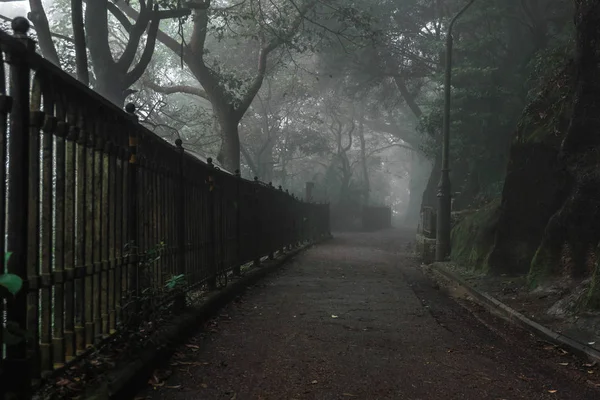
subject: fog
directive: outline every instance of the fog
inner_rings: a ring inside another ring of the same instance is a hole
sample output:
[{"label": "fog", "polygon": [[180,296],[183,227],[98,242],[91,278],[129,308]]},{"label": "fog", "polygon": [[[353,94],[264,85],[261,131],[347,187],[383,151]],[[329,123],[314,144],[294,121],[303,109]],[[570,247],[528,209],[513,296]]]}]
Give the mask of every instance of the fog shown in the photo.
[{"label": "fog", "polygon": [[[367,205],[391,207],[395,225],[416,226],[424,193],[430,178],[437,145],[427,118],[434,118],[439,106],[438,49],[442,40],[432,47],[427,41],[439,36],[435,12],[419,20],[425,30],[415,29],[414,34],[403,32],[405,13],[413,12],[408,7],[381,0],[374,9],[369,1],[351,6],[342,1],[326,4],[307,2],[306,8],[297,8],[289,1],[269,2],[253,1],[241,6],[225,0],[213,3],[208,11],[179,8],[176,1],[160,6],[173,12],[160,21],[158,33],[149,21],[151,17],[139,1],[115,1],[116,7],[107,7],[107,1],[84,5],[81,20],[86,22],[82,37],[85,48],[75,44],[76,34],[70,0],[42,1],[43,8],[30,15],[33,27],[30,34],[38,42],[37,51],[60,67],[121,107],[130,102],[136,105],[140,122],[171,143],[180,138],[185,148],[202,159],[213,158],[220,167],[230,172],[239,169],[244,177],[273,184],[304,198],[307,181],[315,184],[312,201],[331,203],[334,227],[351,230],[357,226],[361,208]],[[6,19],[29,15],[29,1],[0,4],[0,14]],[[201,35],[193,22],[192,15],[208,17],[206,39]],[[137,25],[145,31],[141,36],[128,31],[128,24],[149,19]],[[259,15],[250,4],[260,3],[265,7]],[[75,61],[85,56],[85,72]],[[110,47],[111,58],[102,49]],[[90,15],[107,16],[86,20]],[[388,21],[384,15],[393,15],[395,19]]]}]

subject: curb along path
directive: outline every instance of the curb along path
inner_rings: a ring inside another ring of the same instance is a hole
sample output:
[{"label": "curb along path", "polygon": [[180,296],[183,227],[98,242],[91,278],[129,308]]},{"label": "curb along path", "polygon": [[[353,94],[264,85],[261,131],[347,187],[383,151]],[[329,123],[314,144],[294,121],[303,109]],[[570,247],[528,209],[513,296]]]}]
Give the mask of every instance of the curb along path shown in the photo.
[{"label": "curb along path", "polygon": [[442,264],[435,263],[425,266],[440,275],[446,280],[450,281],[464,290],[471,296],[473,300],[490,311],[522,327],[544,339],[550,342],[566,348],[577,354],[587,358],[592,362],[600,363],[600,352],[593,348],[554,331],[530,319],[484,292],[479,291],[468,284],[462,279],[446,269]]}]

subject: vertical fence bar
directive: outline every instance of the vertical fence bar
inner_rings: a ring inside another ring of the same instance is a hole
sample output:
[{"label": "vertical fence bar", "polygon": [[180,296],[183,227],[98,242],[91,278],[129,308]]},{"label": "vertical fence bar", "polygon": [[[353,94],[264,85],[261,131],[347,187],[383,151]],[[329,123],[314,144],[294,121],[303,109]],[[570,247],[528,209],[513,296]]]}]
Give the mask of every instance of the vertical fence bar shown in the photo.
[{"label": "vertical fence bar", "polygon": [[76,299],[77,288],[76,283],[76,214],[76,195],[77,191],[76,184],[76,143],[79,133],[76,123],[76,117],[72,110],[67,109],[65,127],[68,131],[65,144],[65,201],[64,205],[65,209],[65,223],[64,227],[65,239],[65,266],[66,278],[65,291],[66,295],[65,302],[65,361],[70,361],[75,357],[76,353],[75,329],[77,316]]},{"label": "vertical fence bar", "polygon": [[128,162],[128,149],[124,144],[124,139],[115,135],[115,142],[117,147],[115,150],[116,161],[115,180],[115,255],[116,262],[115,283],[116,321],[123,322],[123,308],[125,300],[127,279],[126,246],[126,230],[127,222],[125,209],[126,205],[125,197],[126,193],[124,186],[126,182],[126,170]]},{"label": "vertical fence bar", "polygon": [[84,280],[85,304],[84,310],[85,348],[93,346],[95,342],[95,324],[97,316],[96,308],[99,298],[99,294],[96,289],[97,277],[96,264],[97,250],[97,241],[96,230],[97,222],[95,214],[97,198],[97,187],[96,183],[98,179],[97,162],[97,158],[95,149],[96,143],[95,127],[88,113],[88,109],[84,106],[85,114],[84,112],[85,136],[86,172],[83,184],[85,192],[85,210],[83,215],[85,219],[84,266],[85,276]]},{"label": "vertical fence bar", "polygon": [[186,191],[185,166],[184,161],[185,151],[182,145],[182,140],[177,138],[176,143],[178,154],[178,168],[175,195],[176,209],[175,207],[177,230],[177,274],[185,274],[186,256]]},{"label": "vertical fence bar", "polygon": [[[12,102],[6,91],[6,76],[4,60],[4,54],[0,49],[0,211],[0,225],[2,234],[6,234],[6,175],[8,124],[8,114],[11,108]],[[0,269],[0,273],[4,273],[6,267],[4,258],[5,250],[5,240],[0,240]],[[5,312],[4,305],[4,301],[0,301],[0,319],[4,322]],[[0,367],[3,362],[4,356],[4,346],[0,344]],[[0,343],[4,343],[4,329],[0,329]],[[0,388],[0,399],[3,395],[2,391]]]},{"label": "vertical fence bar", "polygon": [[[138,264],[139,260],[138,245],[138,192],[137,188],[138,186],[137,179],[138,170],[137,166],[138,162],[137,157],[138,136],[135,130],[135,125],[132,121],[132,126],[129,127],[129,159],[127,169],[127,240],[129,248],[128,265],[128,273],[129,277],[128,286],[128,290],[137,298],[139,295],[138,278]],[[133,121],[137,120],[134,115],[135,109],[135,105],[129,102],[126,107],[126,111],[132,116]]]},{"label": "vertical fence bar", "polygon": [[[116,178],[117,159],[117,149],[113,141],[114,137],[112,133],[108,138],[105,149],[108,158],[107,163],[108,170],[107,187],[107,209],[108,219],[106,235],[108,236],[106,254],[109,272],[108,283],[108,302],[107,306],[108,310],[108,323],[105,333],[109,335],[115,332],[117,319],[116,309],[119,296],[117,283],[121,281],[117,279],[119,271],[116,250],[117,245],[116,238],[117,226],[116,217],[117,199],[116,195],[118,186]],[[106,126],[107,134],[111,126]]]},{"label": "vertical fence bar", "polygon": [[207,159],[209,168],[207,186],[208,191],[207,196],[207,223],[208,241],[208,246],[207,250],[208,256],[208,265],[209,271],[207,286],[212,290],[216,289],[217,275],[217,269],[216,250],[217,242],[215,224],[215,203],[214,205],[215,187],[214,166],[211,157]]},{"label": "vertical fence bar", "polygon": [[40,331],[45,331],[45,326],[40,327],[40,322],[44,323],[45,321],[40,321],[40,266],[41,262],[40,245],[40,210],[41,206],[40,181],[41,177],[40,170],[40,132],[43,122],[43,114],[41,110],[42,89],[40,76],[36,75],[33,80],[30,103],[29,153],[29,174],[28,178],[29,196],[27,203],[28,211],[27,276],[29,287],[27,305],[27,329],[31,336],[31,343],[30,350],[32,354],[32,361],[31,372],[34,379],[40,377],[40,348],[39,343]]},{"label": "vertical fence bar", "polygon": [[71,309],[67,307],[71,293],[67,290],[72,288],[68,283],[68,277],[65,270],[66,256],[66,236],[71,232],[65,232],[65,207],[66,203],[65,182],[65,139],[67,135],[67,127],[64,121],[65,117],[65,110],[59,99],[55,98],[56,117],[54,125],[56,134],[55,155],[55,245],[54,280],[56,286],[54,290],[54,305],[53,344],[53,368],[63,367],[65,360],[65,331],[67,327]]},{"label": "vertical fence bar", "polygon": [[261,219],[263,216],[260,210],[259,185],[260,183],[258,177],[254,176],[254,185],[252,189],[253,194],[252,198],[253,208],[253,216],[254,214],[253,223],[253,231],[255,239],[253,266],[257,267],[261,265],[262,248],[264,247],[264,243],[261,230]]},{"label": "vertical fence bar", "polygon": [[122,321],[123,289],[123,285],[128,279],[123,279],[123,275],[126,270],[123,253],[125,245],[123,237],[123,228],[124,224],[123,211],[123,196],[124,194],[123,187],[125,167],[127,156],[126,148],[121,145],[123,139],[117,136],[118,133],[114,135],[115,146],[114,153],[114,160],[115,164],[114,169],[115,176],[114,205],[114,212],[115,216],[114,231],[115,239],[114,248],[115,270],[115,324],[113,328],[115,330],[118,323]]},{"label": "vertical fence bar", "polygon": [[108,132],[106,121],[101,121],[98,128],[97,154],[99,158],[100,169],[99,174],[98,185],[100,193],[97,210],[99,221],[99,225],[97,232],[99,231],[99,237],[97,241],[99,248],[97,261],[100,272],[100,287],[99,296],[100,300],[99,309],[99,319],[96,328],[96,335],[98,340],[107,337],[109,333],[109,325],[110,279],[112,276],[112,271],[109,259],[109,245],[110,237],[109,224],[110,220],[109,207],[110,188],[109,184],[110,168],[110,143],[108,139]]},{"label": "vertical fence bar", "polygon": [[241,276],[242,252],[242,238],[241,236],[242,232],[241,209],[241,204],[242,200],[241,193],[241,174],[239,169],[235,171],[235,205],[236,223],[235,227],[236,247],[236,251],[235,262],[233,270],[233,274],[237,276]]},{"label": "vertical fence bar", "polygon": [[[10,65],[10,94],[13,100],[13,106],[11,111],[9,149],[9,163],[10,175],[8,180],[7,213],[7,251],[13,252],[6,268],[7,272],[15,274],[26,280],[28,271],[26,262],[27,244],[28,210],[22,204],[27,204],[29,197],[29,188],[27,184],[29,173],[29,162],[28,158],[29,148],[29,90],[30,70],[25,58],[18,55],[9,53],[8,61]],[[23,342],[7,347],[4,365],[5,374],[2,386],[6,397],[11,395],[16,399],[29,399],[31,391],[30,355],[27,348],[27,343]],[[21,329],[27,329],[27,306],[28,282],[25,280],[25,286],[22,291],[18,293],[12,301],[7,303],[6,312],[7,321],[17,324]],[[24,42],[29,52],[34,50],[33,42],[26,36],[30,25],[25,18],[13,20],[12,27],[16,37]]]},{"label": "vertical fence bar", "polygon": [[[53,369],[52,345],[53,319],[53,286],[55,293],[62,294],[62,285],[53,279],[53,260],[55,252],[55,244],[53,238],[54,187],[53,183],[54,173],[54,140],[56,120],[54,116],[54,100],[48,87],[47,78],[42,75],[42,82],[44,110],[40,117],[42,124],[42,176],[41,217],[41,299],[41,311],[40,350],[42,371],[50,373]],[[61,309],[59,320],[62,330],[62,307],[63,299],[61,295],[59,308]]]}]

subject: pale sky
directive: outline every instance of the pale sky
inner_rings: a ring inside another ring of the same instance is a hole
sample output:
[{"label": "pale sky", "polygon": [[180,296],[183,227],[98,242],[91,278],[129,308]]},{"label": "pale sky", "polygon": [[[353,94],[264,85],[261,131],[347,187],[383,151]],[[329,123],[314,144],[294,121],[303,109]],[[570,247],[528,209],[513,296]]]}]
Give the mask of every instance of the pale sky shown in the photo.
[{"label": "pale sky", "polygon": [[[6,16],[12,18],[19,16],[26,17],[29,10],[29,1],[14,1],[16,2],[4,3],[0,3],[0,14]],[[48,3],[45,0],[44,3]]]}]

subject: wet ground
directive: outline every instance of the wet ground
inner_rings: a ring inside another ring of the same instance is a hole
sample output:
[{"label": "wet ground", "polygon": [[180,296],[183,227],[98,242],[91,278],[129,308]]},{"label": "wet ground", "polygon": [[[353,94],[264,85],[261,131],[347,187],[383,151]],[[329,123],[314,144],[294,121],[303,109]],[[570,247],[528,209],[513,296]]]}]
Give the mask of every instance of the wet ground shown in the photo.
[{"label": "wet ground", "polygon": [[465,399],[469,400],[492,399],[600,399],[600,387],[596,387],[598,369],[542,342],[469,304],[460,304],[450,298],[426,277],[415,260],[406,251],[406,244],[415,237],[411,233],[395,230],[377,233],[336,235],[335,239],[306,251],[282,269],[251,289],[240,299],[223,310],[220,316],[179,349],[169,364],[155,374],[145,391],[139,393],[137,399],[395,399]]}]

